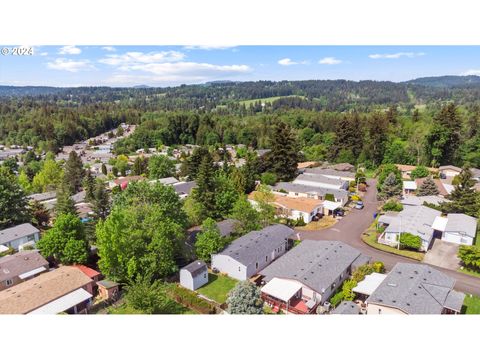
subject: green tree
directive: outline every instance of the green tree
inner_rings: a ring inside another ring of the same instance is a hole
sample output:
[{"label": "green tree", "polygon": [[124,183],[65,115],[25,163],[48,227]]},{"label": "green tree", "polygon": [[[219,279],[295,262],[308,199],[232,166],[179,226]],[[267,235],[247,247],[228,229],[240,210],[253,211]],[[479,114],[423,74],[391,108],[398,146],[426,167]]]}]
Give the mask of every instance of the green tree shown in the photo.
[{"label": "green tree", "polygon": [[424,166],[418,166],[411,172],[411,176],[412,180],[414,180],[418,178],[423,178],[429,176],[430,174],[429,170]]},{"label": "green tree", "polygon": [[235,183],[230,179],[229,175],[222,171],[219,171],[216,177],[215,182],[215,213],[217,218],[225,217],[229,214],[233,206],[237,200],[240,194],[236,188]]},{"label": "green tree", "polygon": [[42,170],[37,173],[34,177],[32,183],[32,190],[35,192],[42,192],[55,190],[62,178],[63,172],[59,165],[54,160],[50,159],[46,159],[43,165]]},{"label": "green tree", "polygon": [[261,229],[260,221],[260,217],[259,212],[255,210],[245,196],[241,196],[235,203],[230,214],[230,218],[238,220],[238,224],[236,225],[235,232],[242,234],[252,231]]},{"label": "green tree", "polygon": [[271,141],[271,150],[267,155],[269,169],[276,174],[277,178],[282,181],[291,181],[297,174],[297,165],[299,158],[299,150],[297,144],[297,140],[291,128],[287,124],[280,120],[275,126],[273,130],[273,135]]},{"label": "green tree", "polygon": [[411,249],[415,250],[419,250],[422,244],[422,239],[418,236],[408,233],[402,233],[400,236],[400,247],[403,248]]},{"label": "green tree", "polygon": [[66,181],[66,179],[63,179],[60,184],[58,188],[56,193],[57,199],[55,206],[55,212],[57,216],[64,214],[71,214],[76,215],[77,213],[74,201],[73,201],[71,192],[71,188]]},{"label": "green tree", "polygon": [[10,173],[14,174],[18,171],[18,167],[17,158],[15,157],[10,157],[3,161],[2,166],[2,167],[7,168],[10,172]]},{"label": "green tree", "polygon": [[210,217],[217,218],[216,207],[216,179],[215,168],[211,156],[207,155],[203,159],[198,170],[196,182],[197,186],[192,190],[192,196],[197,202],[201,204],[206,217]]},{"label": "green tree", "polygon": [[149,170],[149,164],[151,161],[151,159],[149,160],[143,156],[138,156],[135,160],[132,169],[132,174],[138,176],[142,175],[146,175]]},{"label": "green tree", "polygon": [[189,181],[196,179],[200,166],[204,157],[212,158],[207,148],[203,147],[199,147],[194,149],[192,155],[182,164],[182,168],[181,172],[183,176],[188,176]]},{"label": "green tree", "polygon": [[19,184],[17,178],[7,169],[3,167],[0,167],[0,230],[26,222],[30,222],[31,215],[27,206],[28,202],[23,189]]},{"label": "green tree", "polygon": [[254,196],[254,200],[257,204],[257,209],[259,213],[259,217],[262,227],[266,227],[274,222],[275,214],[275,208],[272,204],[275,198],[272,192],[267,186],[261,185],[255,193]]},{"label": "green tree", "polygon": [[277,178],[275,174],[274,173],[266,172],[261,175],[260,180],[262,184],[271,185],[271,186],[276,184],[275,183],[277,182]]},{"label": "green tree", "polygon": [[88,258],[88,244],[86,240],[84,225],[78,217],[72,214],[61,214],[56,219],[53,227],[45,233],[43,237],[37,242],[37,246],[40,250],[43,256],[48,257],[52,257],[56,261],[65,264],[85,264]]},{"label": "green tree", "polygon": [[263,301],[260,295],[260,289],[254,284],[247,280],[238,283],[230,292],[227,301],[228,307],[227,311],[231,314],[263,314]]},{"label": "green tree", "polygon": [[108,216],[110,209],[110,200],[109,195],[105,188],[105,184],[98,179],[94,186],[93,197],[91,201],[94,214],[96,219],[104,219]]},{"label": "green tree", "polygon": [[215,221],[211,218],[207,218],[202,224],[201,232],[196,236],[195,249],[197,257],[203,261],[210,262],[211,255],[220,251],[223,247],[223,240],[218,227]]},{"label": "green tree", "polygon": [[108,173],[108,171],[106,165],[103,163],[102,162],[101,169],[102,174],[106,176]]},{"label": "green tree", "polygon": [[353,301],[355,298],[355,293],[353,292],[353,288],[357,287],[357,283],[355,280],[351,279],[346,279],[348,280],[345,280],[342,286],[343,301],[344,300],[349,301]]},{"label": "green tree", "polygon": [[200,224],[203,220],[205,218],[205,214],[204,214],[202,205],[191,196],[190,196],[185,199],[185,200],[183,204],[183,209],[186,215],[188,220],[188,224],[191,226],[195,226]]},{"label": "green tree", "polygon": [[458,252],[458,256],[464,265],[468,268],[475,271],[479,271],[480,269],[480,248],[476,246],[471,246],[461,245],[459,248]]},{"label": "green tree", "polygon": [[78,192],[80,189],[85,175],[85,171],[83,168],[83,164],[81,159],[75,151],[71,151],[69,155],[68,159],[65,164],[64,175],[65,180],[68,184],[70,188],[70,192],[73,194]]},{"label": "green tree", "polygon": [[381,187],[386,179],[390,174],[390,173],[394,173],[394,174],[396,178],[396,182],[400,184],[402,183],[402,176],[400,171],[395,164],[384,164],[379,167],[378,172],[378,178],[377,189],[381,190]]},{"label": "green tree", "polygon": [[448,199],[452,201],[442,203],[442,211],[446,213],[463,213],[470,216],[477,217],[480,215],[480,194],[473,189],[474,182],[472,179],[472,174],[468,167],[464,167],[458,177],[458,184],[454,186],[454,190],[448,195]]},{"label": "green tree", "polygon": [[382,199],[389,199],[393,197],[400,196],[402,192],[402,187],[401,183],[399,183],[394,173],[390,173],[387,177],[382,185],[381,190],[378,196]]},{"label": "green tree", "polygon": [[428,177],[423,182],[419,187],[416,193],[418,195],[416,196],[421,196],[438,195],[439,191],[435,183],[432,178]]},{"label": "green tree", "polygon": [[83,188],[85,191],[85,197],[86,201],[90,202],[93,200],[94,196],[95,181],[90,171],[88,170],[85,175],[83,182]]},{"label": "green tree", "polygon": [[166,285],[159,281],[154,281],[153,283],[148,279],[140,278],[126,286],[126,292],[125,299],[127,306],[143,314],[168,314],[172,306],[172,301],[167,295],[167,289]]}]

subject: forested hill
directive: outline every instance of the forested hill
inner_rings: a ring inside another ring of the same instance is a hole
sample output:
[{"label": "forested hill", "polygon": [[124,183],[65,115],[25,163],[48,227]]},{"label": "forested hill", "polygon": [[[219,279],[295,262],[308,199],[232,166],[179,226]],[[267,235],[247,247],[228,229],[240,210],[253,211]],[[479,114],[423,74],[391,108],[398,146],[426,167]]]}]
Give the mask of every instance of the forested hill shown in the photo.
[{"label": "forested hill", "polygon": [[28,97],[36,101],[63,101],[74,105],[113,101],[139,105],[148,105],[152,108],[167,110],[195,110],[199,109],[210,110],[215,109],[219,106],[234,109],[259,105],[267,103],[275,108],[283,107],[290,108],[302,108],[316,110],[343,111],[352,109],[367,110],[374,106],[382,106],[395,104],[410,107],[417,105],[452,100],[462,104],[476,103],[480,97],[480,76],[445,76],[441,77],[421,78],[401,83],[382,81],[313,80],[301,81],[271,81],[239,82],[221,81],[198,85],[184,85],[176,87],[158,88],[142,86],[127,88],[93,87],[63,88],[25,86],[27,87],[0,86],[0,98]]}]

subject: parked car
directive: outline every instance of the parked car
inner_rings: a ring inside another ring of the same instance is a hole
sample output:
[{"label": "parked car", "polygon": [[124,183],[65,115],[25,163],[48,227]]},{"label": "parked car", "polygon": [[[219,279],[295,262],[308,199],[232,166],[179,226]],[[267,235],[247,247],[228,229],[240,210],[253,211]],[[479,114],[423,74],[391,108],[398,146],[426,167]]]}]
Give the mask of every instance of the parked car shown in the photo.
[{"label": "parked car", "polygon": [[356,205],[355,206],[356,209],[363,209],[364,207],[364,203],[361,201],[357,201]]},{"label": "parked car", "polygon": [[337,216],[342,216],[342,218],[345,214],[345,211],[342,209],[337,209],[334,211]]}]

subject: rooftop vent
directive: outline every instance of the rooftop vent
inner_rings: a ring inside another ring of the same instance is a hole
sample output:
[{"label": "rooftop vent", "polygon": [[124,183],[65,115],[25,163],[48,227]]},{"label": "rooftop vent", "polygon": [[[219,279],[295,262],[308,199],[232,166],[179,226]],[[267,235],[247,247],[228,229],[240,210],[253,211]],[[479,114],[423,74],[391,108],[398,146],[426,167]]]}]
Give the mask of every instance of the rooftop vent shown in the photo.
[{"label": "rooftop vent", "polygon": [[387,285],[392,287],[396,287],[398,285],[394,283],[388,283]]}]

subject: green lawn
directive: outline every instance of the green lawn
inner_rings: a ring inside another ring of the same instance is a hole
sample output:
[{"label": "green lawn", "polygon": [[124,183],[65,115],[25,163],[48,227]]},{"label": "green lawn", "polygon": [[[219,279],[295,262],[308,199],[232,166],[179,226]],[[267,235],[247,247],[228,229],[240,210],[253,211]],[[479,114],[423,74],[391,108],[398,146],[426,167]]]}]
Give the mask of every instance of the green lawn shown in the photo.
[{"label": "green lawn", "polygon": [[218,274],[209,273],[209,282],[205,285],[197,290],[197,292],[216,302],[220,304],[224,303],[227,299],[229,291],[234,288],[238,281],[227,276]]},{"label": "green lawn", "polygon": [[464,268],[462,269],[458,269],[457,271],[462,273],[466,273],[465,274],[477,277],[480,277],[480,273],[475,271]]},{"label": "green lawn", "polygon": [[377,249],[387,252],[399,255],[416,260],[422,261],[424,257],[424,253],[419,252],[415,251],[405,250],[400,250],[396,248],[386,245],[377,243],[377,236],[375,228],[375,221],[363,235],[362,233],[362,240],[370,246]]},{"label": "green lawn", "polygon": [[461,313],[468,314],[480,314],[480,297],[475,296],[471,296],[467,293],[464,302],[464,308]]}]

